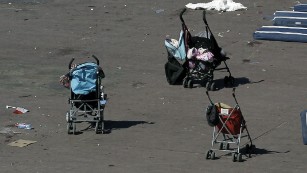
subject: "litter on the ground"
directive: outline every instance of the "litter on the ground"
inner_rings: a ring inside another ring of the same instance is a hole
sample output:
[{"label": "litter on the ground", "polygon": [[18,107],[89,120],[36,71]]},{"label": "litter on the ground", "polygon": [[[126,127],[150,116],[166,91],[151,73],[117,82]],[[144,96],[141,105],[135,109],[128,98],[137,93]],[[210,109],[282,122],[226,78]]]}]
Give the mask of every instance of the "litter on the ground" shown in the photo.
[{"label": "litter on the ground", "polygon": [[24,108],[20,107],[8,106],[7,104],[6,109],[13,108],[11,109],[15,109],[13,113],[18,114],[23,114],[27,112],[28,112],[30,111]]},{"label": "litter on the ground", "polygon": [[213,0],[212,2],[206,3],[195,3],[197,4],[190,3],[186,5],[187,8],[194,9],[205,9],[209,10],[226,11],[235,11],[244,9],[248,9],[240,3],[233,2],[233,0]]},{"label": "litter on the ground", "polygon": [[26,140],[20,139],[19,140],[12,142],[7,145],[11,146],[20,147],[24,147],[37,142],[37,141]]},{"label": "litter on the ground", "polygon": [[21,123],[16,123],[15,126],[20,129],[25,129],[29,130],[32,129],[32,125],[31,124]]},{"label": "litter on the ground", "polygon": [[155,11],[157,14],[164,12],[164,9],[159,9]]}]

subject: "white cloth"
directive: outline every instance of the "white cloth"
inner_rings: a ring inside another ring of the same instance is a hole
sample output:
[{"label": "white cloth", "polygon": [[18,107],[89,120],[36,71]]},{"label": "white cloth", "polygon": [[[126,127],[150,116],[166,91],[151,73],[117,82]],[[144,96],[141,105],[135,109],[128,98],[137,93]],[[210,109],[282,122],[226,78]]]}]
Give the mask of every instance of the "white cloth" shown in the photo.
[{"label": "white cloth", "polygon": [[206,3],[198,3],[194,4],[190,3],[186,5],[187,8],[194,9],[198,9],[200,8],[209,10],[226,11],[234,11],[243,9],[247,9],[248,8],[244,6],[240,3],[236,3],[232,1],[234,0],[213,0],[212,2]]}]

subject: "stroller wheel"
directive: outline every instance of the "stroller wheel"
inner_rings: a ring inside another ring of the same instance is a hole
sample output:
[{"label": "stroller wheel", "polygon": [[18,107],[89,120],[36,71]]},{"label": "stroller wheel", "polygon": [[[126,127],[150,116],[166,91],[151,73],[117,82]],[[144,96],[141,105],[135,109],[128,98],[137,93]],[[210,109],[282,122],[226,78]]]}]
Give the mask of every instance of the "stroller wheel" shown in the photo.
[{"label": "stroller wheel", "polygon": [[219,146],[219,150],[223,150],[224,148],[224,147],[223,143],[220,143]]},{"label": "stroller wheel", "polygon": [[192,80],[188,80],[187,84],[189,88],[193,88],[193,81]]},{"label": "stroller wheel", "polygon": [[206,89],[210,91],[210,82],[207,82],[206,85]]},{"label": "stroller wheel", "polygon": [[248,154],[248,157],[251,157],[252,150],[253,146],[248,144],[246,144],[245,149],[245,154]]},{"label": "stroller wheel", "polygon": [[212,82],[210,88],[211,91],[215,91],[216,90],[216,86],[215,82]]},{"label": "stroller wheel", "polygon": [[237,157],[237,153],[232,153],[232,161],[235,162],[236,162]]},{"label": "stroller wheel", "polygon": [[206,155],[206,159],[210,159],[211,157],[212,150],[208,150]]},{"label": "stroller wheel", "polygon": [[229,150],[230,148],[229,143],[227,143],[225,147],[226,150]]},{"label": "stroller wheel", "polygon": [[72,124],[73,123],[67,123],[67,132],[68,134],[72,134],[71,130],[73,129]]},{"label": "stroller wheel", "polygon": [[211,153],[211,160],[214,160],[215,158],[215,152],[213,150]]},{"label": "stroller wheel", "polygon": [[215,82],[211,82],[213,81],[209,82],[209,80],[206,85],[207,90],[211,91],[215,91],[216,90],[216,86]]},{"label": "stroller wheel", "polygon": [[189,79],[185,78],[183,80],[183,87],[186,88],[188,87],[188,83]]},{"label": "stroller wheel", "polygon": [[100,121],[96,123],[95,130],[96,134],[101,134],[103,131],[103,121]]},{"label": "stroller wheel", "polygon": [[76,123],[72,123],[72,128],[74,136],[75,135],[77,134],[76,129]]},{"label": "stroller wheel", "polygon": [[243,154],[239,153],[237,155],[237,160],[238,162],[242,162],[243,160],[242,159],[242,155]]}]

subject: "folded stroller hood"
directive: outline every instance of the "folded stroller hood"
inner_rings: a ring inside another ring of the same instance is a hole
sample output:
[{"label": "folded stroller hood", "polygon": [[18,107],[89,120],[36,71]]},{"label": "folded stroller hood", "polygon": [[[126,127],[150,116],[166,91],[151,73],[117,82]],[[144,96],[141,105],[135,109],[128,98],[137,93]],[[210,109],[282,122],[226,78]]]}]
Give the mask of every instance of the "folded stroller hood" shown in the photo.
[{"label": "folded stroller hood", "polygon": [[83,63],[85,64],[78,65],[71,73],[71,89],[73,93],[78,94],[85,95],[90,93],[96,91],[96,87],[97,75],[98,68],[97,64],[93,63]]},{"label": "folded stroller hood", "polygon": [[171,39],[166,39],[165,42],[165,46],[168,52],[174,57],[181,63],[183,64],[185,62],[186,58],[186,54],[184,40],[183,31],[181,30],[179,39],[177,44],[174,44]]}]

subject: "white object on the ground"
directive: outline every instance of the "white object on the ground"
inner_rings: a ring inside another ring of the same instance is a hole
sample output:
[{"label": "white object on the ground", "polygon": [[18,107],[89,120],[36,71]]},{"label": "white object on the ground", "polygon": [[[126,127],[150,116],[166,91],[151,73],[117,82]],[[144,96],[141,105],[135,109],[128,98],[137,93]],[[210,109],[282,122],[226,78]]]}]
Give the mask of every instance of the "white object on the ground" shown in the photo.
[{"label": "white object on the ground", "polygon": [[212,2],[206,3],[198,3],[194,4],[190,3],[186,5],[187,8],[194,9],[200,9],[198,8],[210,10],[225,11],[234,11],[239,10],[246,9],[248,8],[244,6],[240,3],[233,2],[233,0],[213,0]]}]

